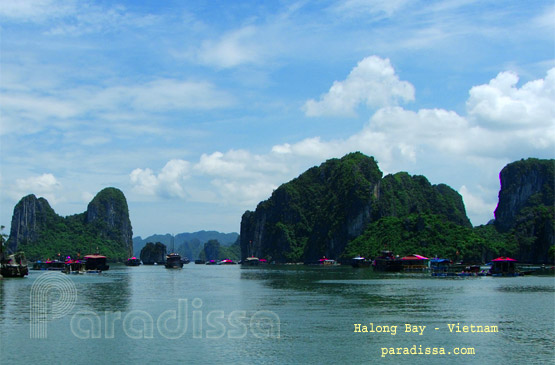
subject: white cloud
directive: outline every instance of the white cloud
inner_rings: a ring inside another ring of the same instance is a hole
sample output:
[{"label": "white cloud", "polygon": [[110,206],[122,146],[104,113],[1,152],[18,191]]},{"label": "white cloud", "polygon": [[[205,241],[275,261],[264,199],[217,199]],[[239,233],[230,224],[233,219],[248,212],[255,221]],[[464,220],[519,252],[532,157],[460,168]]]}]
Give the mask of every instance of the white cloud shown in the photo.
[{"label": "white cloud", "polygon": [[369,16],[380,17],[389,17],[404,7],[408,0],[392,0],[388,1],[376,0],[346,0],[332,7],[332,10],[349,17],[365,17]]},{"label": "white cloud", "polygon": [[247,26],[236,30],[232,31],[225,34],[217,41],[210,40],[204,41],[198,55],[198,59],[201,63],[222,68],[230,68],[238,66],[242,64],[255,63],[260,60],[260,47],[256,40],[257,28],[253,26]]},{"label": "white cloud", "polygon": [[518,77],[514,72],[501,72],[489,84],[476,86],[471,89],[467,106],[469,117],[476,123],[490,129],[534,129],[552,126],[555,121],[555,68],[548,71],[546,78],[528,82],[520,88],[517,87]]},{"label": "white cloud", "polygon": [[144,16],[131,13],[123,6],[119,5],[109,6],[102,6],[93,2],[69,0],[18,0],[16,1],[2,1],[0,8],[0,19],[9,22],[31,22],[39,24],[45,28],[45,33],[49,35],[63,36],[67,35],[74,36],[85,34],[106,32],[129,27],[138,28],[154,24],[160,19],[156,16],[148,14]]},{"label": "white cloud", "polygon": [[167,198],[177,197],[178,198],[186,198],[186,193],[184,183],[189,176],[189,162],[182,160],[174,159],[167,162],[159,174],[157,176],[150,168],[142,169],[138,168],[132,171],[130,175],[130,179],[136,192],[147,195],[155,195]]},{"label": "white cloud", "polygon": [[203,81],[190,81],[174,79],[158,79],[145,83],[122,86],[109,86],[102,88],[95,88],[85,87],[70,89],[60,89],[52,88],[45,92],[35,91],[24,92],[5,89],[0,92],[0,97],[2,117],[0,134],[5,135],[11,133],[34,133],[52,126],[63,129],[73,129],[77,124],[63,122],[84,117],[103,121],[114,118],[119,123],[110,123],[110,129],[114,127],[125,119],[130,120],[143,119],[153,113],[189,110],[208,110],[229,107],[235,103],[235,98],[227,92],[220,90],[211,83]]},{"label": "white cloud", "polygon": [[484,224],[494,217],[493,213],[496,207],[497,202],[492,202],[488,203],[480,196],[471,192],[464,184],[459,190],[459,192],[462,196],[467,214],[474,217],[479,217],[482,218],[473,224]]},{"label": "white cloud", "polygon": [[[236,204],[252,209],[257,202],[268,198],[273,190],[282,183],[288,181],[312,166],[330,158],[340,157],[352,151],[360,151],[376,158],[383,173],[402,171],[425,175],[434,183],[446,183],[451,186],[459,186],[467,207],[467,212],[475,224],[485,223],[491,218],[495,203],[490,200],[499,187],[495,178],[491,178],[509,161],[529,156],[550,157],[555,149],[555,137],[553,124],[538,123],[537,129],[521,130],[493,128],[475,124],[475,114],[463,116],[453,111],[441,109],[422,109],[415,111],[406,110],[398,106],[390,106],[379,109],[359,132],[343,139],[325,140],[319,137],[306,138],[297,142],[274,145],[267,154],[254,154],[246,150],[232,150],[202,155],[189,171],[195,178],[188,181],[197,201]],[[471,93],[470,109],[476,103],[488,107],[482,100],[490,100],[494,90],[510,90],[505,103],[519,102],[527,112],[538,116],[546,112],[538,109],[553,107],[553,103],[546,102],[551,92],[550,81],[553,71],[549,71],[547,78],[532,81],[519,88],[514,86],[514,79],[503,80],[504,75],[493,80],[489,84],[477,86],[471,90],[480,90],[485,86],[486,93]],[[163,174],[156,175],[149,169],[135,169],[130,176],[136,190],[149,194],[162,194],[161,186],[177,180],[181,174],[175,174],[170,178],[162,179]],[[473,177],[472,185],[463,182],[466,175]],[[528,120],[536,117],[527,114],[521,117]],[[479,186],[484,182],[489,185],[484,189]],[[488,115],[486,108],[481,113]],[[540,136],[544,141],[538,144]]]},{"label": "white cloud", "polygon": [[321,96],[319,101],[311,99],[306,102],[303,109],[307,116],[355,116],[357,107],[361,104],[371,107],[382,107],[395,105],[400,101],[414,101],[414,87],[409,82],[400,81],[388,59],[383,59],[376,56],[370,56],[359,62],[344,81],[335,81],[327,93]]},{"label": "white cloud", "polygon": [[205,82],[184,81],[171,79],[159,79],[144,84],[129,86],[117,86],[106,88],[96,95],[96,100],[93,101],[98,108],[108,108],[121,107],[127,105],[131,106],[134,110],[155,111],[163,110],[206,109],[218,108],[230,106],[233,102],[233,98],[226,93],[218,90],[211,83]]},{"label": "white cloud", "polygon": [[75,5],[73,1],[41,0],[20,0],[16,1],[2,1],[0,8],[0,18],[22,21],[42,21],[48,18],[53,18],[63,16],[74,13],[76,9]]},{"label": "white cloud", "polygon": [[55,194],[61,187],[61,185],[54,175],[50,173],[45,173],[38,176],[33,176],[26,178],[16,179],[15,185],[10,188],[10,196],[16,200],[29,194],[33,194],[45,197],[51,204],[59,201]]}]

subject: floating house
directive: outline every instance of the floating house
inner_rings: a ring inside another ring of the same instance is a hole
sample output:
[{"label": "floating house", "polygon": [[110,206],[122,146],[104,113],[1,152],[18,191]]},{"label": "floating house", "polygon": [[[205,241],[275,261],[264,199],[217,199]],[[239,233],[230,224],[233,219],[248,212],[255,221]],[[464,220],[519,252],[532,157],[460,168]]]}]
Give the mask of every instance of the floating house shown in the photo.
[{"label": "floating house", "polygon": [[408,272],[421,272],[428,271],[429,268],[428,263],[430,259],[423,256],[416,254],[412,254],[414,255],[409,255],[401,258],[402,263],[403,271]]},{"label": "floating house", "polygon": [[516,264],[517,260],[507,257],[499,257],[491,261],[491,267],[488,273],[493,276],[519,276],[520,274],[516,269]]}]

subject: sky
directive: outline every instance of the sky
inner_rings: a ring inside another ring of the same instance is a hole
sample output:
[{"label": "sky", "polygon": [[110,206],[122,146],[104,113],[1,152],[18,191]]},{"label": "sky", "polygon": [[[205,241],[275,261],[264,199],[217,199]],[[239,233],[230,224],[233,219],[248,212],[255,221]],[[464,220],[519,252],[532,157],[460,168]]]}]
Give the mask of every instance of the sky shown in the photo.
[{"label": "sky", "polygon": [[461,194],[473,226],[493,220],[500,187],[498,173],[508,163],[528,157],[555,158],[555,5],[554,1],[410,1],[406,0],[284,1],[174,1],[0,0],[0,223],[9,231],[14,205],[28,193],[46,198],[57,213],[65,216],[84,212],[92,198],[105,187],[121,188],[128,202],[134,236],[207,230],[239,233],[242,214],[270,196],[273,190],[309,168],[356,150],[375,157],[384,175],[401,171],[426,176],[432,184],[446,183]]}]

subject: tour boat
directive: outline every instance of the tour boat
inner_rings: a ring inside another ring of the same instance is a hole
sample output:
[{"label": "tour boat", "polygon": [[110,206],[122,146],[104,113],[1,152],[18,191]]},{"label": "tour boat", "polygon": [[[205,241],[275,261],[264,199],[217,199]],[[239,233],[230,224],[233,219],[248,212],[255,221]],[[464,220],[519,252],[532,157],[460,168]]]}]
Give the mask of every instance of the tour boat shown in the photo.
[{"label": "tour boat", "polygon": [[100,272],[104,271],[109,270],[109,265],[106,264],[107,258],[108,257],[101,255],[97,254],[93,254],[91,255],[87,255],[83,258],[87,261],[85,261],[85,270],[89,273]]},{"label": "tour boat", "polygon": [[179,254],[175,253],[171,253],[166,256],[166,260],[165,267],[171,269],[181,268],[183,267],[183,263]]},{"label": "tour boat", "polygon": [[126,266],[137,266],[141,265],[141,261],[140,259],[135,257],[130,257],[125,263]]}]

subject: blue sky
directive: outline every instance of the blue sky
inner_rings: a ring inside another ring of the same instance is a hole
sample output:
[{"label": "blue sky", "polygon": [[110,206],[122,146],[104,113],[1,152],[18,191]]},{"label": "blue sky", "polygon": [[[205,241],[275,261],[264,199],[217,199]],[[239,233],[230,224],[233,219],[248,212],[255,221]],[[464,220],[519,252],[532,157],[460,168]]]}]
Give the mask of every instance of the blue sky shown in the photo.
[{"label": "blue sky", "polygon": [[425,175],[433,184],[446,183],[462,194],[471,223],[478,226],[493,218],[499,187],[498,173],[507,163],[527,157],[555,158],[555,7],[553,1],[384,1],[362,0],[332,1],[115,1],[1,0],[0,5],[0,223],[9,228],[14,204],[29,193],[45,197],[60,216],[81,213],[96,193],[108,185],[120,188],[127,197],[134,235],[188,232],[200,230],[239,231],[241,215],[269,197],[275,188],[324,161],[356,150],[375,157],[384,173],[406,172]]}]

